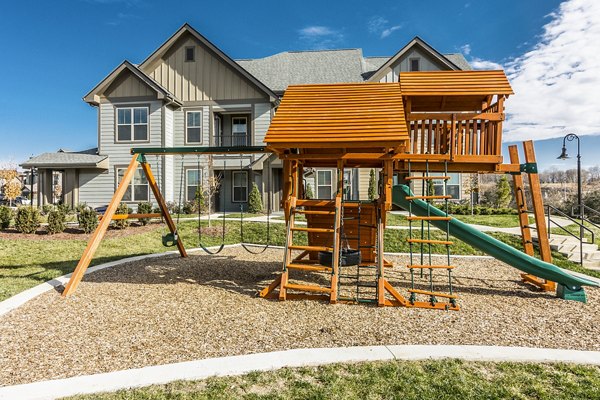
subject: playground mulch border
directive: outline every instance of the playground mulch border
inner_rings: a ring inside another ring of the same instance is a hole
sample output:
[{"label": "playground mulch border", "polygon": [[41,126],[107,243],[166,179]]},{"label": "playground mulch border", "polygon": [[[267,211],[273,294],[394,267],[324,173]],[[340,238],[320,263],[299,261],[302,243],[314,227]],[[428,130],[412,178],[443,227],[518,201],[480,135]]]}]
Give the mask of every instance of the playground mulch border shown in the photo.
[{"label": "playground mulch border", "polygon": [[[260,255],[248,254],[240,247],[227,249],[218,256],[192,255],[186,259],[170,256],[133,262],[87,275],[76,293],[66,301],[56,292],[48,292],[0,318],[0,386],[204,358],[298,348],[398,344],[461,344],[539,347],[587,350],[600,350],[600,289],[587,289],[589,304],[561,300],[520,283],[518,271],[496,260],[455,258],[455,289],[459,296],[460,312],[338,304],[334,305],[312,301],[276,302],[255,297],[257,290],[271,282],[281,267],[282,250],[268,250]],[[409,277],[406,270],[407,257],[392,258],[398,266],[385,271],[391,281],[405,296]],[[444,281],[442,276],[435,284],[441,285]]]}]

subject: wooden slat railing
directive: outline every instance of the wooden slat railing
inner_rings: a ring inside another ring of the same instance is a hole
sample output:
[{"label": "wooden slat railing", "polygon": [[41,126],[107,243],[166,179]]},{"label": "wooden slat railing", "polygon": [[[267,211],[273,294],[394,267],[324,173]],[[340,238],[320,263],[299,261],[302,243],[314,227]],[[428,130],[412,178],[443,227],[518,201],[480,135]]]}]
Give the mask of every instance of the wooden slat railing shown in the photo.
[{"label": "wooden slat railing", "polygon": [[501,156],[501,142],[503,114],[498,112],[498,103],[486,109],[486,113],[457,113],[453,114],[443,113],[413,113],[408,116],[409,132],[411,142],[410,147],[410,154],[425,154],[450,155],[451,159],[458,159],[466,157],[476,162],[478,157],[483,163]]}]

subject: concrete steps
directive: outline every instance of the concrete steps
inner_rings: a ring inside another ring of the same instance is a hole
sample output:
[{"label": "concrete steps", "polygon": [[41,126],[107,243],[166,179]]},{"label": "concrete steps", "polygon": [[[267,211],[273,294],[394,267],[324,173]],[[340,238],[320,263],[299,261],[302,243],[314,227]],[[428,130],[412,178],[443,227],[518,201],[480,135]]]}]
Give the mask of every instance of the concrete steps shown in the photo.
[{"label": "concrete steps", "polygon": [[[580,249],[580,243],[578,239],[569,236],[553,235],[549,240],[551,249],[560,253],[567,257],[571,261],[579,263],[581,258]],[[600,253],[598,245],[586,242],[584,238],[583,249],[583,266],[589,269],[600,270]],[[534,241],[537,241],[537,237],[534,237]]]}]

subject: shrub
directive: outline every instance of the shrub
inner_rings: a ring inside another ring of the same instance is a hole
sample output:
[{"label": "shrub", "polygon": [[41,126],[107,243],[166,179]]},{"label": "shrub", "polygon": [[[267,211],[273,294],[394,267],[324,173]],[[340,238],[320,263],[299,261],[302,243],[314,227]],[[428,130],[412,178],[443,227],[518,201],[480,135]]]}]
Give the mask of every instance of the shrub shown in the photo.
[{"label": "shrub", "polygon": [[13,218],[13,212],[11,208],[4,206],[0,206],[0,229],[7,229],[10,225],[10,223]]},{"label": "shrub", "polygon": [[506,208],[510,203],[512,199],[511,187],[508,182],[506,175],[502,175],[500,179],[497,184],[496,191],[496,204],[498,208]]},{"label": "shrub", "polygon": [[263,209],[262,198],[257,185],[254,182],[252,189],[249,195],[248,208],[248,213],[262,213]]},{"label": "shrub", "polygon": [[184,214],[195,214],[197,211],[197,203],[194,201],[187,201],[182,205],[181,209],[181,213]]},{"label": "shrub", "polygon": [[310,183],[307,183],[305,193],[305,198],[308,199],[312,199],[314,198],[314,194],[312,186]]},{"label": "shrub", "polygon": [[79,228],[83,230],[85,233],[89,233],[93,232],[96,228],[98,224],[98,218],[97,214],[93,209],[89,207],[85,207],[80,209],[77,216]]},{"label": "shrub", "polygon": [[55,207],[51,204],[46,204],[42,205],[41,211],[43,215],[48,215],[54,208]]},{"label": "shrub", "polygon": [[17,213],[15,219],[15,227],[19,232],[29,234],[35,233],[37,229],[40,225],[40,214],[38,209],[31,207],[26,206],[18,208]]},{"label": "shrub", "polygon": [[[152,213],[152,204],[149,202],[139,202],[137,206],[137,212],[141,214],[147,214]],[[142,225],[146,225],[150,222],[150,218],[140,218],[139,221]]]},{"label": "shrub", "polygon": [[66,217],[64,213],[60,210],[54,210],[49,213],[48,218],[48,223],[47,230],[49,234],[54,234],[63,232],[66,228]]},{"label": "shrub", "polygon": [[56,205],[56,209],[61,212],[65,215],[67,215],[71,213],[72,209],[68,204],[60,203]]},{"label": "shrub", "polygon": [[88,203],[82,202],[84,203],[78,203],[76,207],[75,206],[75,210],[77,213],[81,213],[84,210],[88,208],[89,208],[87,204]]},{"label": "shrub", "polygon": [[[123,229],[127,228],[130,224],[130,221],[127,219],[121,219],[112,221],[113,222],[113,226],[117,229]],[[117,208],[115,214],[129,214],[133,212],[133,210],[125,203],[120,203],[120,204]]]},{"label": "shrub", "polygon": [[170,201],[166,203],[167,209],[168,210],[170,214],[174,214],[179,213],[179,208],[180,208],[177,203]]},{"label": "shrub", "polygon": [[377,198],[377,192],[376,181],[375,170],[371,168],[370,173],[368,189],[368,197],[371,202]]}]

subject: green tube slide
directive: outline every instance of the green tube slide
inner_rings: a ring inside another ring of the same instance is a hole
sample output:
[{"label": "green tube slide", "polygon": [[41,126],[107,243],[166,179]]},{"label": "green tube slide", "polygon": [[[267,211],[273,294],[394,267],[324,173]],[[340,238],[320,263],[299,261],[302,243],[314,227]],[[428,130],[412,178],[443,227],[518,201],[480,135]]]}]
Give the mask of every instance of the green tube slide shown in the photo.
[{"label": "green tube slide", "polygon": [[[449,233],[454,237],[489,255],[510,265],[528,274],[558,283],[557,295],[563,298],[585,302],[585,293],[580,286],[600,286],[597,282],[581,277],[573,275],[553,265],[526,254],[452,217],[449,223]],[[446,217],[447,213],[420,199],[407,200],[406,196],[414,196],[407,185],[395,185],[392,192],[392,203],[408,211],[410,206],[413,215],[420,216],[435,216]],[[432,225],[444,231],[447,227],[448,221],[430,221]]]}]

